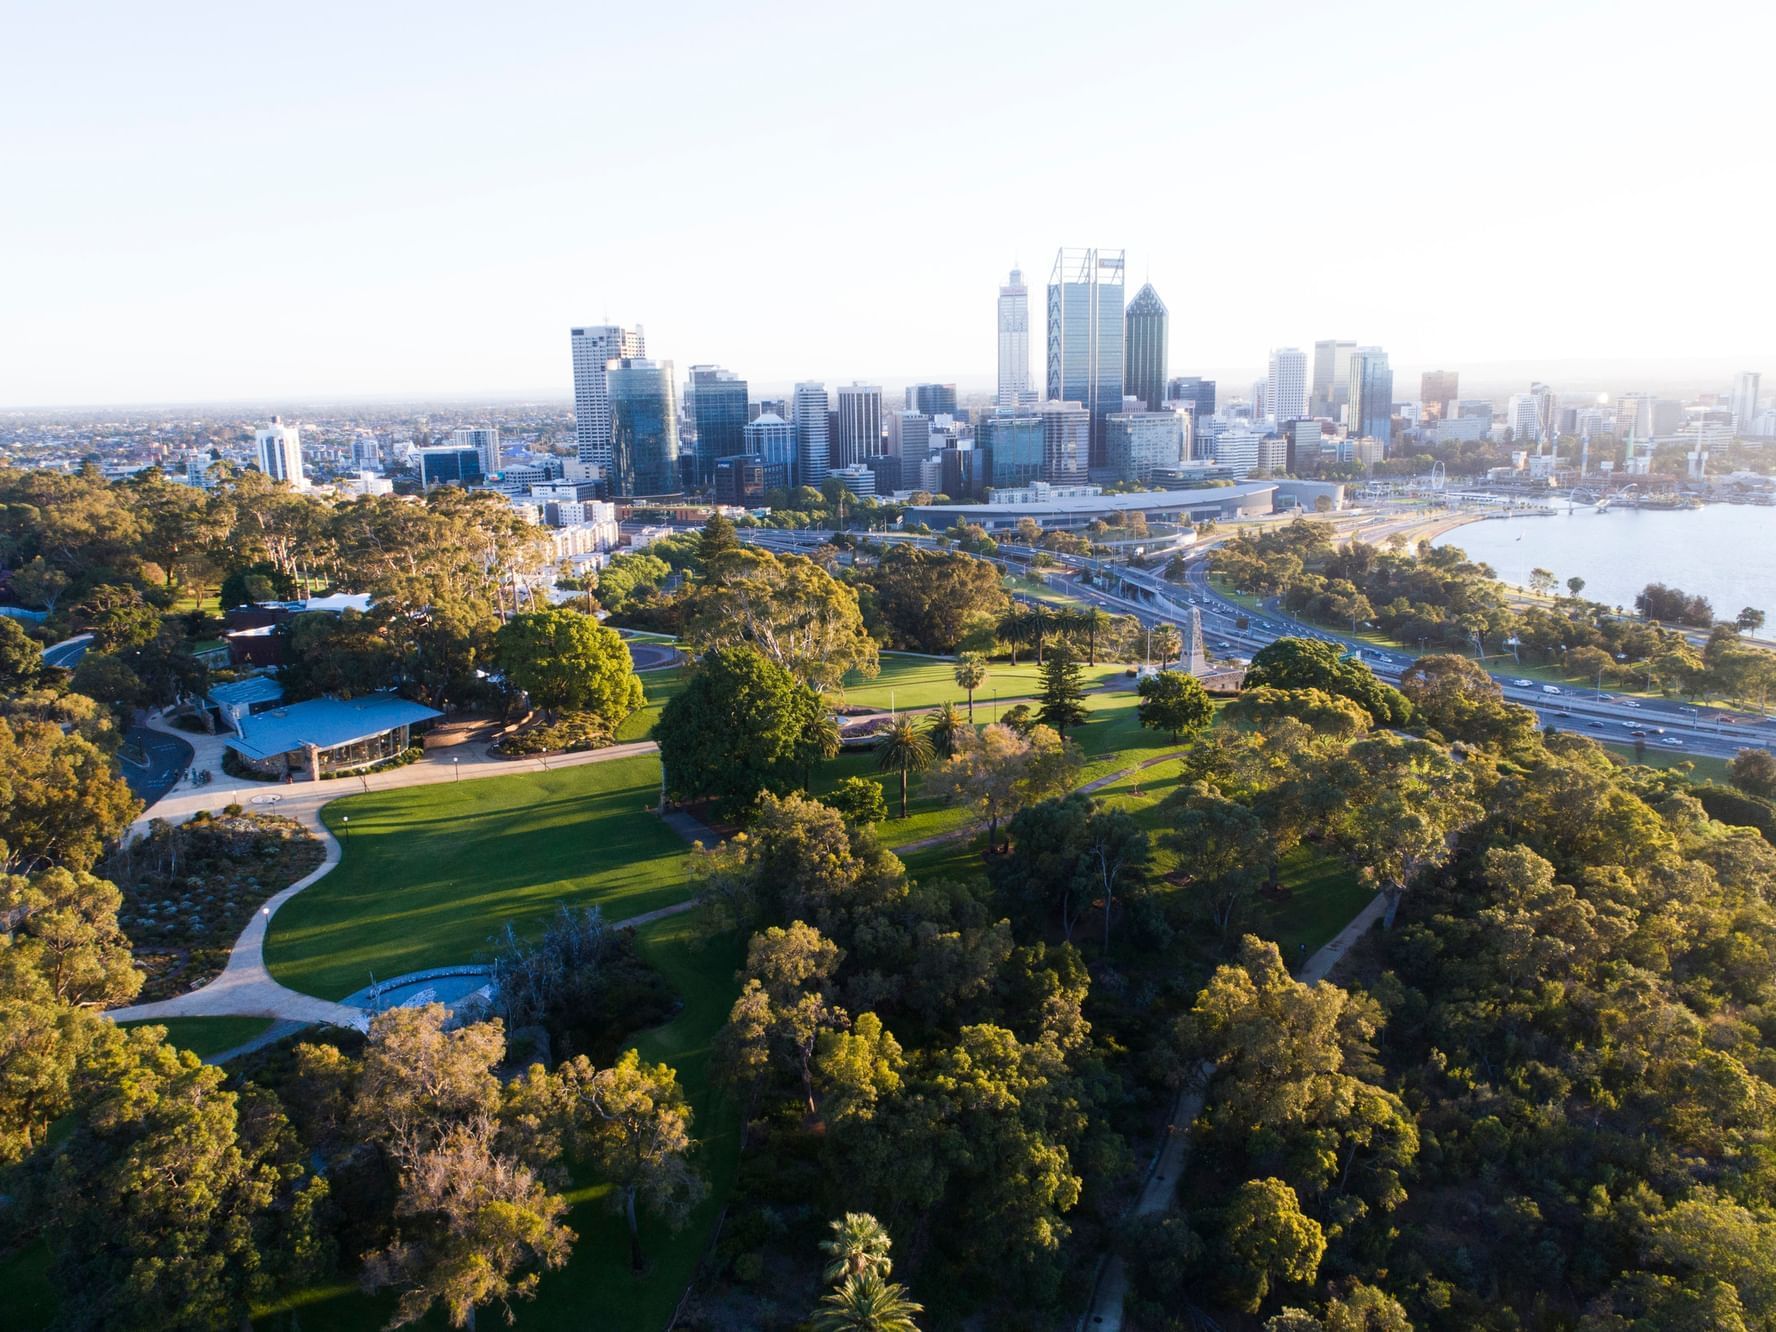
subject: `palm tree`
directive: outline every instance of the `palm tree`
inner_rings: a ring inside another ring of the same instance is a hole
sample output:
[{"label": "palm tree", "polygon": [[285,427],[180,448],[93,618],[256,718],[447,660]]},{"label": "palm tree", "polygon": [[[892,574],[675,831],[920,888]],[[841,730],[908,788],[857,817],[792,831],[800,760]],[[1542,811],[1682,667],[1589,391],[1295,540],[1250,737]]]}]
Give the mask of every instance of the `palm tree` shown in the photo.
[{"label": "palm tree", "polygon": [[932,746],[937,753],[945,757],[951,756],[955,751],[958,737],[968,724],[952,703],[946,702],[933,713],[929,733]]},{"label": "palm tree", "polygon": [[890,1272],[892,1265],[888,1255],[891,1239],[886,1230],[872,1214],[847,1212],[841,1219],[829,1222],[834,1237],[818,1245],[830,1260],[823,1274],[823,1281],[836,1284],[849,1276],[872,1272],[885,1278]]},{"label": "palm tree", "polygon": [[877,752],[879,770],[886,772],[898,770],[900,787],[900,818],[906,818],[908,773],[915,770],[923,771],[931,766],[935,753],[930,739],[911,719],[896,716],[883,733]]},{"label": "palm tree", "polygon": [[986,655],[977,651],[966,651],[959,654],[954,673],[956,684],[967,691],[969,724],[974,722],[973,705],[975,692],[987,679],[988,673]]},{"label": "palm tree", "polygon": [[1112,618],[1103,610],[1095,607],[1090,607],[1077,611],[1073,622],[1076,629],[1084,631],[1087,641],[1088,665],[1096,666],[1096,641],[1099,634],[1109,630]]},{"label": "palm tree", "polygon": [[1010,665],[1015,668],[1019,646],[1026,634],[1027,613],[1018,603],[1013,603],[1012,607],[1000,617],[996,627],[996,634],[1005,644],[1009,652]]},{"label": "palm tree", "polygon": [[1178,630],[1170,624],[1162,624],[1153,628],[1151,632],[1151,650],[1162,666],[1169,664],[1173,659],[1182,655],[1182,638]]},{"label": "palm tree", "polygon": [[823,707],[808,718],[801,735],[801,748],[805,769],[804,788],[812,793],[814,766],[816,762],[830,760],[842,751],[842,733],[834,716]]},{"label": "palm tree", "polygon": [[1057,616],[1053,609],[1041,603],[1033,604],[1024,619],[1026,637],[1032,642],[1037,666],[1044,664],[1044,646],[1050,634],[1056,626]]},{"label": "palm tree", "polygon": [[823,1299],[810,1324],[817,1332],[919,1332],[913,1316],[923,1312],[923,1306],[906,1298],[906,1288],[898,1283],[888,1283],[873,1271],[858,1275],[852,1275]]}]

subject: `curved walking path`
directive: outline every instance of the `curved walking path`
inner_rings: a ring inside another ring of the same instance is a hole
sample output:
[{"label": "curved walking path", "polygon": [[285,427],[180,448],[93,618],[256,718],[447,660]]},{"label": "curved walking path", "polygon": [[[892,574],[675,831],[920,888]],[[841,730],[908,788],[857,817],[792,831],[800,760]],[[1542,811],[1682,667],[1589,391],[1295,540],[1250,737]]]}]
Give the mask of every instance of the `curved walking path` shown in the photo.
[{"label": "curved walking path", "polygon": [[[1213,1064],[1205,1061],[1179,1093],[1168,1119],[1165,1141],[1130,1212],[1134,1217],[1161,1214],[1171,1209],[1188,1152],[1191,1127],[1202,1109]],[[1309,985],[1323,980],[1364,934],[1385,914],[1386,894],[1377,894],[1335,937],[1316,951],[1298,971],[1296,978]],[[1119,1332],[1123,1325],[1123,1308],[1127,1293],[1127,1274],[1121,1257],[1113,1253],[1107,1260],[1096,1283],[1090,1309],[1079,1326],[1087,1332]]]},{"label": "curved walking path", "polygon": [[[263,948],[271,918],[284,903],[329,873],[340,862],[341,846],[319,816],[322,808],[335,799],[366,792],[550,770],[657,752],[653,741],[635,742],[584,753],[534,760],[491,757],[484,743],[463,743],[432,751],[417,763],[355,778],[284,785],[229,778],[221,774],[221,737],[176,732],[157,717],[148,726],[186,740],[195,749],[194,768],[208,767],[219,776],[205,787],[179,786],[149,808],[131,827],[130,836],[142,835],[154,820],[183,823],[200,810],[213,810],[231,803],[296,819],[321,841],[325,853],[320,867],[264,902],[236,939],[222,973],[202,987],[170,998],[109,1010],[105,1016],[121,1021],[220,1016],[266,1017],[283,1023],[322,1024],[363,1029],[368,1019],[364,1009],[298,992],[276,981],[265,966]],[[630,927],[690,908],[688,902],[619,922]]]}]

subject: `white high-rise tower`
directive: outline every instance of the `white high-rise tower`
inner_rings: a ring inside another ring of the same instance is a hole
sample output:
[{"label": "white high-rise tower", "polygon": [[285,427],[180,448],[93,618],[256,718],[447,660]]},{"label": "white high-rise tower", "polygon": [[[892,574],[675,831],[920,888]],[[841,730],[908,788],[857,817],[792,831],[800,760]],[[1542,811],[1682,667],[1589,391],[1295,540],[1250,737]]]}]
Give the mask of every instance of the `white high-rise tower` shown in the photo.
[{"label": "white high-rise tower", "polygon": [[795,386],[792,401],[792,414],[798,465],[797,484],[818,488],[827,476],[831,465],[829,399],[824,384],[804,381]]},{"label": "white high-rise tower", "polygon": [[1737,432],[1742,435],[1751,435],[1754,422],[1758,415],[1760,377],[1759,372],[1741,372],[1737,377],[1732,398],[1732,407]]},{"label": "white high-rise tower", "polygon": [[608,474],[612,452],[611,412],[605,371],[609,361],[625,358],[641,359],[646,357],[644,334],[640,328],[629,330],[614,326],[590,326],[571,329],[575,408],[576,451],[579,461],[596,464]]},{"label": "white high-rise tower", "polygon": [[1308,388],[1308,367],[1306,354],[1296,347],[1273,349],[1270,355],[1267,400],[1268,415],[1279,423],[1307,416]]},{"label": "white high-rise tower", "polygon": [[1033,398],[1030,379],[1029,312],[1028,291],[1022,280],[1021,270],[1014,268],[1010,273],[1009,282],[999,288],[997,325],[998,331],[998,361],[997,406],[1002,409],[1014,409],[1028,405]]},{"label": "white high-rise tower", "polygon": [[284,425],[279,417],[274,416],[272,424],[255,429],[258,469],[273,481],[286,481],[298,490],[306,488],[298,428]]}]

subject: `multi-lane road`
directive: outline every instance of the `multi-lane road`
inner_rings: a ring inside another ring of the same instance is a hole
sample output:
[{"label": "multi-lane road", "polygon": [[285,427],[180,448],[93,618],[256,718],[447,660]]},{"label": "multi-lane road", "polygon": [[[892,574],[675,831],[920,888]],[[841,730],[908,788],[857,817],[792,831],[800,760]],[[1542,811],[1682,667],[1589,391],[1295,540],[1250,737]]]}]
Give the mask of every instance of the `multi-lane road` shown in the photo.
[{"label": "multi-lane road", "polygon": [[[1245,657],[1280,637],[1302,637],[1331,642],[1360,657],[1383,679],[1396,684],[1413,659],[1412,653],[1380,650],[1358,638],[1294,619],[1269,605],[1253,611],[1219,595],[1208,583],[1204,550],[1190,553],[1184,583],[1121,564],[1080,557],[1050,556],[1057,568],[1029,570],[1030,550],[1002,542],[994,561],[1010,571],[1033,573],[1059,592],[1113,612],[1132,615],[1144,625],[1170,624],[1187,627],[1191,610],[1200,611],[1205,639],[1212,656]],[[1490,670],[1507,698],[1533,709],[1543,724],[1627,747],[1643,742],[1648,751],[1728,758],[1747,746],[1776,750],[1776,719],[1718,708],[1689,706],[1677,700],[1618,696],[1566,684],[1544,685],[1507,668]],[[804,550],[830,539],[831,533],[751,529],[746,539],[777,549]],[[870,533],[870,540],[921,540],[917,537]]]}]

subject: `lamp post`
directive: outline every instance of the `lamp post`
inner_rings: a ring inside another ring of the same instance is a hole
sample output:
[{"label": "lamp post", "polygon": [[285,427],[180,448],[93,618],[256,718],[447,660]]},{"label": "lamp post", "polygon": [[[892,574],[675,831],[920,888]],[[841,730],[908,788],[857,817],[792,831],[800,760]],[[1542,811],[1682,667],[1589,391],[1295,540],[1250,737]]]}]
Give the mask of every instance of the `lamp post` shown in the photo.
[{"label": "lamp post", "polygon": [[452,756],[453,772],[453,781],[460,781],[460,757]]},{"label": "lamp post", "polygon": [[350,837],[349,819],[349,815],[342,815],[342,826],[347,840],[349,841]]}]

